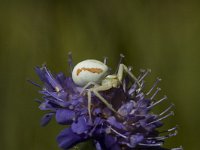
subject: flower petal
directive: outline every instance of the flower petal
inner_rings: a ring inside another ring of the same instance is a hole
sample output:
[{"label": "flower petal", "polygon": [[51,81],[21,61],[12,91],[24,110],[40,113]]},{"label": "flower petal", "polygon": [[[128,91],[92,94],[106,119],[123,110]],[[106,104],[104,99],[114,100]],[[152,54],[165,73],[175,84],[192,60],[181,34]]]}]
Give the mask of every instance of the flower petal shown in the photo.
[{"label": "flower petal", "polygon": [[113,137],[109,135],[106,135],[105,138],[104,143],[105,141],[106,149],[109,150],[120,150],[120,148],[118,144],[116,139]]},{"label": "flower petal", "polygon": [[78,143],[83,141],[85,139],[80,136],[74,133],[71,128],[66,128],[68,129],[65,129],[62,131],[60,133],[57,137],[57,141],[59,145],[59,147],[64,149],[68,149],[72,147]]},{"label": "flower petal", "polygon": [[125,129],[124,125],[122,123],[118,122],[114,116],[112,116],[108,118],[107,121],[110,125],[118,129]]},{"label": "flower petal", "polygon": [[60,109],[56,111],[56,121],[60,124],[68,124],[72,123],[72,122],[75,117],[75,112],[71,110],[65,109]]},{"label": "flower petal", "polygon": [[135,134],[137,135],[132,135],[130,138],[130,143],[132,147],[135,147],[138,143],[142,142],[142,141],[144,138],[144,136],[140,134]]},{"label": "flower petal", "polygon": [[80,116],[82,117],[79,117],[77,122],[76,123],[74,122],[71,126],[73,132],[78,134],[87,133],[90,127],[88,124],[87,120],[84,116]]},{"label": "flower petal", "polygon": [[55,113],[47,113],[49,114],[45,114],[41,119],[40,125],[42,126],[46,126],[51,120],[54,114]]},{"label": "flower petal", "polygon": [[126,116],[132,111],[135,104],[134,101],[131,101],[121,106],[118,110],[119,114],[123,116]]}]

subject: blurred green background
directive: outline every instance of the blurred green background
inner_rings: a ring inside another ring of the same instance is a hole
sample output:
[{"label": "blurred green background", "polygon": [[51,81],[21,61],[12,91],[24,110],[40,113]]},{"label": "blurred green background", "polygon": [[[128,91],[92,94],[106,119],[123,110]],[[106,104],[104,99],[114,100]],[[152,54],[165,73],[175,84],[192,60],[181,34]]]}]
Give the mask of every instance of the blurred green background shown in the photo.
[{"label": "blurred green background", "polygon": [[200,1],[151,0],[127,0],[121,1],[113,0],[107,1],[105,0],[99,1],[45,0],[38,1],[36,0],[0,0],[0,70],[1,68],[0,83],[0,144],[1,150],[54,150],[58,149],[55,139],[56,135],[64,128],[56,124],[54,120],[45,128],[39,127],[39,121],[43,113],[37,108],[38,106],[34,101],[35,98],[39,98],[38,89],[26,82],[26,79],[30,78],[35,81],[40,82],[33,69],[36,65],[40,65],[46,63],[50,70],[54,72],[62,71],[68,74],[67,67],[67,52],[72,51],[75,63],[87,58],[92,58],[101,60],[105,56],[109,56],[109,64],[112,68],[116,67],[120,52],[126,56],[125,64],[133,66],[134,73],[138,74],[140,68],[152,68],[152,74],[147,80],[152,83],[156,76],[160,76],[163,80],[160,85],[163,89],[161,93],[167,95],[170,101],[176,104],[175,116],[166,120],[166,127],[171,127],[175,124],[179,124],[179,132],[178,136],[168,140],[167,146],[175,147],[181,145],[187,150],[199,150],[200,129],[199,131],[200,119],[199,115],[200,111],[200,86],[199,82],[200,72]]}]

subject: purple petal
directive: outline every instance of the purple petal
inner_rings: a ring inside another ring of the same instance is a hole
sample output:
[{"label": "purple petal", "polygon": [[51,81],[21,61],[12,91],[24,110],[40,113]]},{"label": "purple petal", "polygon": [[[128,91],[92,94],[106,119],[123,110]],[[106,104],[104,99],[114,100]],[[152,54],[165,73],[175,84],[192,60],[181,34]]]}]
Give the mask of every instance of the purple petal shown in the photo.
[{"label": "purple petal", "polygon": [[73,132],[78,134],[82,134],[83,133],[88,132],[89,128],[90,128],[88,124],[87,120],[84,116],[80,116],[82,117],[79,117],[77,123],[74,122],[71,126]]},{"label": "purple petal", "polygon": [[51,120],[54,114],[55,113],[49,113],[47,114],[46,114],[42,117],[40,123],[42,127],[43,125],[43,127],[47,125]]},{"label": "purple petal", "polygon": [[106,149],[111,150],[120,150],[120,148],[118,144],[117,145],[117,141],[116,138],[113,137],[109,135],[106,135],[105,138],[104,142],[105,142]]},{"label": "purple petal", "polygon": [[68,149],[72,147],[80,142],[84,141],[85,139],[78,135],[73,132],[71,128],[66,128],[68,129],[65,129],[62,131],[60,133],[57,137],[57,141],[59,145],[59,147],[64,149]]},{"label": "purple petal", "polygon": [[121,106],[118,111],[122,116],[126,116],[132,111],[135,104],[135,102],[133,101],[131,101]]},{"label": "purple petal", "polygon": [[114,116],[112,116],[108,118],[107,121],[110,125],[118,129],[125,129],[124,125],[122,123],[118,122]]},{"label": "purple petal", "polygon": [[42,69],[42,71],[44,71],[45,76],[48,82],[52,87],[57,88],[60,90],[62,90],[62,87],[60,85],[53,76],[47,69],[48,68],[44,67],[40,69]]},{"label": "purple petal", "polygon": [[95,141],[95,144],[96,150],[103,150],[99,142]]},{"label": "purple petal", "polygon": [[144,108],[149,106],[151,102],[149,99],[144,99],[146,98],[143,99],[139,101],[138,102],[138,107],[144,107]]},{"label": "purple petal", "polygon": [[128,93],[129,95],[133,94],[136,90],[137,86],[137,84],[133,84],[129,90],[128,89]]},{"label": "purple petal", "polygon": [[139,143],[143,141],[144,137],[143,135],[139,134],[135,135],[132,135],[130,138],[130,143],[132,147],[134,147]]},{"label": "purple petal", "polygon": [[47,82],[46,78],[45,78],[44,74],[40,68],[39,67],[35,67],[35,71],[39,77],[41,81],[46,82]]},{"label": "purple petal", "polygon": [[76,116],[75,117],[75,112],[71,110],[64,109],[60,109],[56,111],[56,121],[60,124],[68,124],[72,123]]},{"label": "purple petal", "polygon": [[37,73],[41,80],[42,81],[48,85],[49,85],[48,87],[50,86],[54,89],[58,89],[59,91],[63,89],[62,88],[61,86],[53,76],[50,72],[50,70],[49,72],[45,66],[41,68],[37,67],[35,69],[36,73]]},{"label": "purple petal", "polygon": [[42,110],[52,110],[52,111],[56,110],[56,108],[53,104],[48,101],[46,101],[42,102],[39,106],[39,109]]},{"label": "purple petal", "polygon": [[65,81],[65,85],[67,90],[70,92],[75,93],[79,92],[77,87],[73,81],[71,77],[67,77]]},{"label": "purple petal", "polygon": [[102,110],[100,108],[96,108],[93,110],[93,114],[96,116],[100,114],[101,112],[102,114]]},{"label": "purple petal", "polygon": [[56,75],[56,79],[59,83],[60,84],[63,86],[64,86],[64,82],[66,78],[64,74],[64,73],[61,72]]}]

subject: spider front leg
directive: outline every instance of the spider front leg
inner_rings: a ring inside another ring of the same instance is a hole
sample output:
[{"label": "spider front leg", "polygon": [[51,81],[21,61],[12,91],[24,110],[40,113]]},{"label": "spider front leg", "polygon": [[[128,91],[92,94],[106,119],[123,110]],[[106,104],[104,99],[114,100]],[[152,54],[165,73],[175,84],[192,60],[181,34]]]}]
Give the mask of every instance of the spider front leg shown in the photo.
[{"label": "spider front leg", "polygon": [[119,67],[117,74],[117,76],[120,82],[122,83],[123,75],[124,71],[125,72],[136,82],[139,87],[138,91],[140,91],[142,87],[139,82],[137,78],[133,75],[131,71],[128,70],[127,66],[123,65],[125,64],[120,64]]},{"label": "spider front leg", "polygon": [[89,89],[87,95],[88,93],[88,111],[90,120],[92,120],[91,117],[91,93],[93,92],[95,96],[99,98],[100,100],[101,101],[111,110],[115,113],[117,113],[117,112],[108,101],[99,94],[100,91],[104,91],[108,90],[112,88],[112,85],[102,85],[104,86],[99,86]]},{"label": "spider front leg", "polygon": [[82,89],[80,93],[81,96],[83,93],[84,93],[86,89],[92,85],[95,86],[100,86],[96,83],[91,81],[92,82],[87,83]]}]

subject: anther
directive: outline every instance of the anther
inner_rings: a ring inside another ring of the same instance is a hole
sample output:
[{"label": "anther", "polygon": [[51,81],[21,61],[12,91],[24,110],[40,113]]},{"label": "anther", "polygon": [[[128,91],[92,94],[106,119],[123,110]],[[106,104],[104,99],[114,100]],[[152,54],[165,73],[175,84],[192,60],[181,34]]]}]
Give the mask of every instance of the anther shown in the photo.
[{"label": "anther", "polygon": [[122,59],[125,57],[121,52],[120,57]]},{"label": "anther", "polygon": [[129,66],[128,69],[130,72],[132,71],[133,67],[131,66]]},{"label": "anther", "polygon": [[178,125],[176,125],[176,126],[167,130],[169,132],[170,132],[177,129],[178,127]]},{"label": "anther", "polygon": [[161,131],[158,132],[160,133],[171,132],[175,130],[177,130],[178,126],[177,124],[176,126],[167,130]]}]

